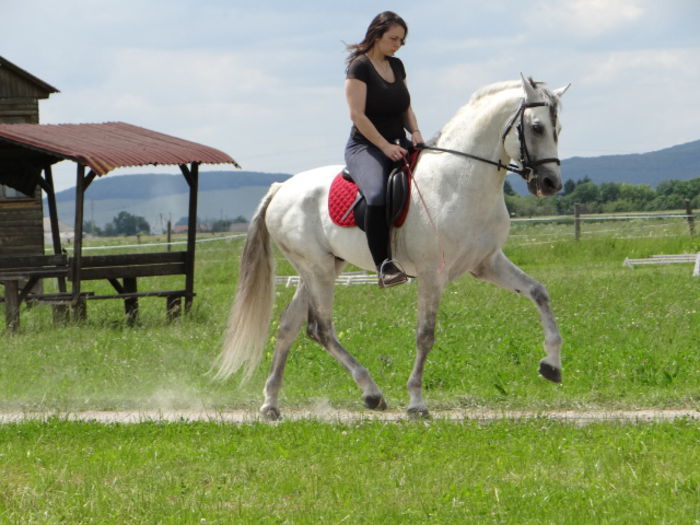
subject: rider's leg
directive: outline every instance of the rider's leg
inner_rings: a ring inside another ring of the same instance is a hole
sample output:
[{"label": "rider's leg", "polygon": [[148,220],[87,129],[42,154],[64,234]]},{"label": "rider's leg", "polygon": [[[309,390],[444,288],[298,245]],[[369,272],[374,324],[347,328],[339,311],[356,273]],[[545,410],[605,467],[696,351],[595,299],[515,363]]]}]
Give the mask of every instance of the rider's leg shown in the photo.
[{"label": "rider's leg", "polygon": [[372,145],[351,140],[346,147],[345,159],[353,179],[359,187],[367,203],[365,226],[369,247],[379,275],[379,287],[393,286],[407,281],[407,276],[397,268],[391,261],[389,237],[389,228],[386,222],[385,208],[386,204],[386,182],[392,163],[379,149]]},{"label": "rider's leg", "polygon": [[378,206],[368,205],[365,214],[365,230],[369,246],[379,277],[379,286],[383,288],[394,286],[406,282],[408,278],[394,263],[391,256],[389,230],[386,220],[386,206]]}]

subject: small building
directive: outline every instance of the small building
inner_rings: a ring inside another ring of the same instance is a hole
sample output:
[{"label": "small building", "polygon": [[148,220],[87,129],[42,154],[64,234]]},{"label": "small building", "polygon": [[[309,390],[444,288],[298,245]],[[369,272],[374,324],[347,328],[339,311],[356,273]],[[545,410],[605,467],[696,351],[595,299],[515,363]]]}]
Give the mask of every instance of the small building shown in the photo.
[{"label": "small building", "polygon": [[[0,284],[4,285],[6,324],[12,330],[18,329],[20,304],[27,301],[50,303],[60,307],[69,306],[79,320],[86,316],[86,299],[123,299],[127,318],[131,323],[137,318],[139,297],[161,297],[166,299],[166,311],[170,319],[179,315],[181,300],[185,301],[185,312],[189,311],[194,295],[194,269],[197,226],[197,199],[200,164],[238,164],[228,154],[210,147],[122,122],[110,122],[99,124],[0,124],[0,182],[30,195],[42,188],[46,194],[50,218],[53,255],[13,254],[0,256]],[[84,195],[96,177],[106,176],[117,168],[147,165],[178,165],[189,187],[188,227],[185,250],[169,252],[129,253],[87,256],[82,254]],[[71,160],[77,164],[72,254],[68,256],[61,241],[51,166],[63,160]],[[175,289],[141,291],[137,286],[137,279],[166,275],[184,277],[184,287]],[[103,294],[84,290],[83,281],[107,280],[116,293]],[[58,293],[33,292],[33,287],[43,279],[56,277]],[[36,170],[15,171],[14,166],[40,167]],[[66,281],[70,281],[72,288],[68,291]],[[43,235],[39,220],[42,246]]]},{"label": "small building", "polygon": [[[0,255],[32,254],[44,254],[42,192],[39,186],[23,187],[28,193],[7,185],[0,184]],[[57,89],[0,56],[0,124],[39,124],[39,99],[46,99],[53,93],[58,93]],[[42,167],[29,164],[17,159],[13,162],[5,161],[0,168],[4,171],[3,178],[22,180],[32,179],[41,172]],[[0,150],[0,157],[5,153]]]},{"label": "small building", "polygon": [[[173,234],[184,234],[189,232],[189,226],[185,224],[186,225],[175,225],[172,229]],[[211,230],[207,225],[198,223],[196,226],[196,233],[209,233]]]},{"label": "small building", "polygon": [[[238,164],[228,154],[210,147],[122,122],[39,125],[38,101],[59,91],[0,56],[0,285],[4,286],[3,301],[7,326],[12,330],[18,329],[21,302],[53,304],[56,319],[64,317],[69,306],[77,319],[86,317],[86,299],[122,299],[129,322],[136,319],[139,297],[164,297],[169,319],[179,315],[181,300],[185,301],[185,311],[189,311],[194,295],[194,272],[199,164]],[[178,165],[189,187],[188,223],[186,248],[180,251],[86,256],[82,255],[84,195],[93,180],[120,168],[147,165]],[[73,161],[77,165],[74,225],[72,236],[72,255],[68,254],[63,244],[69,240],[58,220],[52,165],[63,160]],[[184,286],[166,290],[138,290],[137,279],[164,275],[183,277]],[[42,189],[47,199],[51,254],[44,255],[44,231]],[[85,290],[83,282],[108,281],[115,293],[102,294]],[[46,278],[56,278],[58,293],[44,293],[40,283]]]}]

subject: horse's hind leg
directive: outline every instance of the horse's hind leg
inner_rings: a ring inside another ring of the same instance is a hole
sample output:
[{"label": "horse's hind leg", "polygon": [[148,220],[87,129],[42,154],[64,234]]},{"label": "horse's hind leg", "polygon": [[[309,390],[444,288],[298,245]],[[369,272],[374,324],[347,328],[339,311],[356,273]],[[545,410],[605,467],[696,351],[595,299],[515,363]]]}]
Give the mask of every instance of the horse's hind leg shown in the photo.
[{"label": "horse's hind leg", "polygon": [[338,361],[348,370],[356,383],[363,393],[362,398],[366,408],[382,410],[387,407],[382,393],[372,378],[367,369],[357,362],[351,354],[345,350],[338,340],[332,322],[332,312],[333,290],[335,276],[322,279],[317,273],[303,279],[309,288],[311,311],[309,318],[313,325],[313,338],[317,341]]},{"label": "horse's hind leg", "polygon": [[[319,324],[314,309],[309,304],[307,322],[307,336],[323,346],[323,344],[319,335]],[[347,265],[346,261],[339,259],[335,259],[335,275],[336,279]]]},{"label": "horse's hind leg", "polygon": [[260,410],[265,419],[276,420],[280,418],[278,394],[281,388],[283,375],[289,351],[294,340],[298,334],[308,309],[308,295],[302,282],[297,289],[293,298],[281,316],[273,358],[269,375],[264,388],[264,402]]},{"label": "horse's hind leg", "polygon": [[562,339],[553,313],[550,304],[549,296],[544,286],[540,283],[526,274],[509,260],[502,252],[498,252],[493,258],[483,265],[475,274],[477,278],[494,283],[504,288],[526,296],[535,304],[538,309],[545,336],[544,345],[547,356],[540,361],[539,373],[548,380],[558,383],[561,382],[561,364],[560,351],[562,344]]}]

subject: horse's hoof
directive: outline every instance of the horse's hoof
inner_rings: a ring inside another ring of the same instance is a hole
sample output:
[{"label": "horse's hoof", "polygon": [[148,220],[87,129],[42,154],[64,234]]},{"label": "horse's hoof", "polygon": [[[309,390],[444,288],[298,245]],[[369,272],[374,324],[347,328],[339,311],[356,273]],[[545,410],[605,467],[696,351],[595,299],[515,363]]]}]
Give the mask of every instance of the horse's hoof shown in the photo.
[{"label": "horse's hoof", "polygon": [[366,408],[373,410],[384,410],[387,408],[387,404],[385,400],[382,395],[371,395],[367,396],[363,396],[363,400]]},{"label": "horse's hoof", "polygon": [[429,410],[425,407],[411,407],[413,408],[408,408],[407,413],[409,417],[414,420],[427,420],[432,419]]},{"label": "horse's hoof", "polygon": [[266,421],[277,421],[281,419],[281,414],[278,408],[273,406],[265,406],[260,409],[261,414]]},{"label": "horse's hoof", "polygon": [[543,377],[555,383],[561,383],[562,379],[561,374],[561,369],[553,366],[543,361],[540,362],[539,372]]}]

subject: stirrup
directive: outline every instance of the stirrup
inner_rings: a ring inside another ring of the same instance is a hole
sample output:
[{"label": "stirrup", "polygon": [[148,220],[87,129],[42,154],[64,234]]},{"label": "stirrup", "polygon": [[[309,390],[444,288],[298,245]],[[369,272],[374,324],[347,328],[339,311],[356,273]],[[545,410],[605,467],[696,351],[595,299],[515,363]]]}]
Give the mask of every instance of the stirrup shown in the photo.
[{"label": "stirrup", "polygon": [[388,288],[400,285],[408,281],[408,277],[407,275],[396,261],[388,259],[385,259],[379,268],[378,277],[378,286],[381,288]]}]

